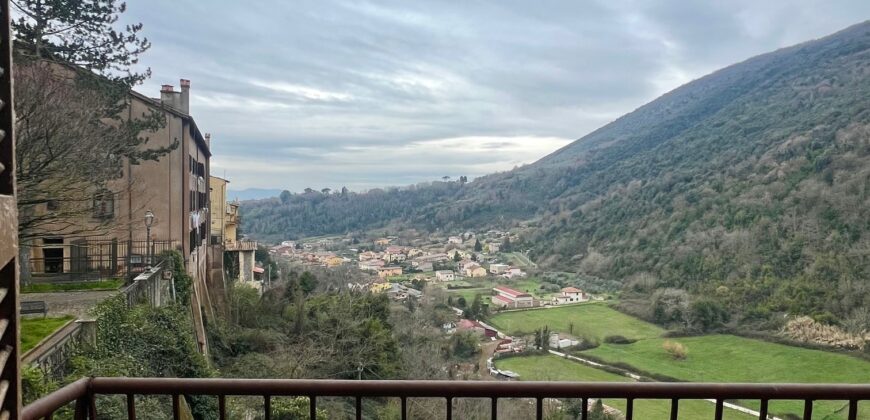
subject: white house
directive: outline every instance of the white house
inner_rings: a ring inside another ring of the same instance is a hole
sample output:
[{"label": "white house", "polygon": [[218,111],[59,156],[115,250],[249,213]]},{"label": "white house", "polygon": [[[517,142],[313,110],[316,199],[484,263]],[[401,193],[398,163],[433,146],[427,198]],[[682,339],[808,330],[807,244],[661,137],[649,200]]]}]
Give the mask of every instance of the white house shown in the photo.
[{"label": "white house", "polygon": [[585,292],[580,289],[572,287],[567,287],[560,290],[560,294],[554,297],[553,300],[555,304],[562,304],[584,302],[589,300],[589,296]]},{"label": "white house", "polygon": [[451,244],[462,244],[463,241],[461,237],[459,236],[450,236],[448,239],[448,243]]},{"label": "white house", "polygon": [[440,270],[435,273],[437,281],[451,281],[455,280],[455,273],[451,270]]},{"label": "white house", "polygon": [[503,277],[508,278],[521,277],[525,277],[526,273],[520,269],[515,267],[511,267],[503,274],[502,275]]},{"label": "white house", "polygon": [[509,270],[509,266],[505,264],[490,264],[489,269],[490,273],[497,275],[503,274]]}]

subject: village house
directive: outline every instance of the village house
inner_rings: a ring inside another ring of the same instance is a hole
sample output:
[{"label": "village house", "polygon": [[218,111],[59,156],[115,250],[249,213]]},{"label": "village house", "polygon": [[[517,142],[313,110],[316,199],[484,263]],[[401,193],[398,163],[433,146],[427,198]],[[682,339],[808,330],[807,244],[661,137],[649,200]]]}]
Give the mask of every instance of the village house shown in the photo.
[{"label": "village house", "polygon": [[488,252],[491,253],[496,253],[500,252],[500,244],[496,243],[489,243],[487,246]]},{"label": "village house", "polygon": [[571,287],[562,288],[559,295],[553,297],[553,302],[556,304],[563,304],[585,302],[589,300],[589,296],[582,290],[577,288]]},{"label": "village house", "polygon": [[424,272],[430,272],[434,271],[434,267],[433,263],[429,262],[426,262],[420,263],[415,262],[413,263],[416,269],[421,271]]},{"label": "village house", "polygon": [[392,288],[392,283],[385,281],[382,277],[381,279],[376,280],[369,285],[369,290],[373,293],[382,293],[387,291]]},{"label": "village house", "polygon": [[345,259],[341,257],[337,256],[333,256],[326,259],[326,263],[328,267],[336,267],[342,265],[345,261]]},{"label": "village house", "polygon": [[497,307],[508,308],[516,308],[531,307],[535,306],[534,299],[531,294],[515,290],[505,286],[498,286],[492,289],[496,294],[491,300],[493,305]]},{"label": "village house", "polygon": [[379,238],[374,241],[375,245],[382,246],[386,246],[390,244],[391,240],[388,238]]},{"label": "village house", "polygon": [[482,335],[486,337],[497,337],[497,331],[493,328],[481,323],[477,321],[466,319],[461,319],[456,325],[456,331],[470,331],[474,333]]},{"label": "village house", "polygon": [[364,261],[376,259],[381,259],[382,255],[378,253],[371,251],[363,251],[365,252],[361,252],[358,256],[359,261]]},{"label": "village house", "polygon": [[483,277],[487,276],[487,272],[485,268],[482,267],[478,264],[474,263],[465,266],[464,270],[466,277],[476,278]]},{"label": "village house", "polygon": [[491,273],[495,275],[500,275],[505,273],[509,270],[509,266],[505,264],[491,264],[489,267],[490,274]]},{"label": "village house", "polygon": [[448,244],[453,244],[458,245],[462,244],[463,240],[462,237],[458,236],[450,236],[448,239]]},{"label": "village house", "polygon": [[519,277],[525,277],[526,273],[522,270],[518,268],[514,267],[511,267],[501,276],[509,279]]},{"label": "village house", "polygon": [[436,280],[444,282],[448,281],[452,281],[455,280],[455,275],[453,271],[451,270],[440,270],[435,272]]},{"label": "village house", "polygon": [[390,266],[386,267],[381,267],[377,269],[378,277],[382,278],[402,275],[402,268],[395,266]]},{"label": "village house", "polygon": [[359,269],[365,271],[375,271],[385,266],[387,264],[382,260],[376,259],[361,261],[357,264]]}]

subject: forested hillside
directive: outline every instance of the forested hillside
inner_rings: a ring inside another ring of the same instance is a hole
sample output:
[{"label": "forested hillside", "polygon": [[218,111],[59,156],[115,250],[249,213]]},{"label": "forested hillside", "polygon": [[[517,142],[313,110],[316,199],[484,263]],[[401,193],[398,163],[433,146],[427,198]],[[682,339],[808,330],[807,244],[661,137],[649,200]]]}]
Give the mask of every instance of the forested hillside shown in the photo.
[{"label": "forested hillside", "polygon": [[691,296],[704,296],[746,319],[767,319],[771,313],[804,313],[828,320],[867,317],[855,312],[870,305],[870,76],[870,24],[864,23],[825,38],[749,59],[678,88],[532,165],[462,184],[458,182],[364,194],[287,194],[281,199],[244,203],[245,229],[254,236],[286,237],[341,232],[399,222],[431,230],[461,227],[482,228],[518,220],[534,220],[535,234],[525,240],[542,266],[618,279],[629,285],[623,296],[628,304],[634,294],[646,303],[631,308],[662,323],[679,322]]}]

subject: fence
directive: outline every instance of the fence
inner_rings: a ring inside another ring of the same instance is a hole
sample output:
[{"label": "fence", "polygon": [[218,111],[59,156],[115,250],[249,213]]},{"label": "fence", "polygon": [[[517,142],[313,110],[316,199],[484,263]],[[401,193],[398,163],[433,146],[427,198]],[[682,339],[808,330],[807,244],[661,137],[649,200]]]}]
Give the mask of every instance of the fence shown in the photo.
[{"label": "fence", "polygon": [[[226,419],[226,396],[259,396],[263,398],[264,418],[268,420],[272,415],[272,397],[301,396],[309,398],[309,419],[317,419],[317,397],[351,397],[355,399],[356,419],[362,419],[362,398],[398,397],[401,402],[401,419],[407,418],[407,398],[443,398],[446,406],[446,419],[453,419],[453,400],[461,398],[483,398],[491,400],[491,419],[498,419],[498,399],[517,398],[531,399],[536,407],[536,419],[544,419],[544,400],[555,398],[582,398],[580,418],[586,420],[589,416],[588,401],[593,398],[625,399],[626,403],[625,418],[631,420],[634,416],[634,400],[664,400],[670,402],[670,419],[677,420],[681,401],[710,399],[715,401],[714,419],[721,420],[724,416],[725,401],[735,399],[760,401],[759,419],[768,419],[769,402],[775,400],[795,400],[804,402],[803,420],[812,420],[814,400],[847,401],[845,413],[850,420],[857,419],[859,402],[870,399],[870,385],[810,384],[722,384],[700,383],[617,383],[549,382],[445,381],[422,381],[282,380],[152,378],[83,378],[25,407],[21,419],[30,420],[49,417],[63,406],[75,402],[76,419],[97,419],[96,395],[126,395],[128,419],[136,419],[135,395],[171,395],[173,419],[181,419],[181,398],[188,395],[208,395],[217,397],[218,418]],[[644,413],[637,413],[639,418],[644,418]]]},{"label": "fence", "polygon": [[22,363],[35,365],[39,367],[48,375],[55,378],[61,378],[69,360],[69,356],[75,348],[85,342],[94,344],[96,337],[96,326],[93,320],[76,320],[68,323],[44,339],[21,357]]},{"label": "fence", "polygon": [[132,282],[121,290],[126,296],[129,308],[140,304],[148,304],[154,307],[159,307],[175,300],[173,279],[172,274],[171,260],[166,260],[160,262],[154,267],[137,275]]},{"label": "fence", "polygon": [[62,244],[49,244],[32,247],[29,265],[32,282],[91,281],[123,277],[130,279],[157,261],[147,261],[149,254],[155,258],[163,252],[176,249],[176,242],[169,240],[141,241],[94,240],[78,239]]}]

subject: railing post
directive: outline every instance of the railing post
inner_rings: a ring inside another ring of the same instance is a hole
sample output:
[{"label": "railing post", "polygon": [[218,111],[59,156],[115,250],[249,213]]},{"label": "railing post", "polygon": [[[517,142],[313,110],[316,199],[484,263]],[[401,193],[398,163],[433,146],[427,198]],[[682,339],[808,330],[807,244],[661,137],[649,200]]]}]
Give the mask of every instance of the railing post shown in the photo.
[{"label": "railing post", "polygon": [[127,394],[127,404],[128,420],[135,420],[136,418],[135,405],[135,398],[134,394]]},{"label": "railing post", "polygon": [[851,420],[857,420],[858,402],[857,400],[850,400],[849,403],[849,408],[848,419]]},{"label": "railing post", "polygon": [[768,414],[768,400],[763,398],[760,402],[759,417],[760,420],[767,420]]},{"label": "railing post", "polygon": [[268,395],[264,395],[264,404],[265,420],[271,420],[271,397]]},{"label": "railing post", "polygon": [[446,419],[448,420],[452,420],[453,416],[453,404],[452,397],[447,395],[446,400]]},{"label": "railing post", "polygon": [[219,420],[226,420],[226,396],[222,394],[218,396],[218,398]]},{"label": "railing post", "polygon": [[537,397],[536,400],[536,419],[539,420],[543,420],[543,398],[541,397]]},{"label": "railing post", "polygon": [[679,405],[679,401],[676,397],[671,400],[671,406],[670,419],[673,420],[678,420]]},{"label": "railing post", "polygon": [[310,420],[316,420],[316,396],[310,394],[309,399],[309,406],[310,412],[309,414]]},{"label": "railing post", "polygon": [[813,404],[813,400],[807,399],[806,401],[805,399],[804,412],[803,419],[806,420],[812,420]]},{"label": "railing post", "polygon": [[581,400],[581,420],[588,420],[588,398],[584,397]]},{"label": "railing post", "polygon": [[492,397],[491,400],[491,419],[493,420],[497,420],[498,414],[498,398],[496,397]]},{"label": "railing post", "polygon": [[633,403],[634,399],[632,398],[627,398],[626,403],[626,411],[625,420],[632,420],[633,418]]},{"label": "railing post", "polygon": [[88,401],[86,396],[80,396],[76,401],[74,412],[74,420],[88,420]]}]

